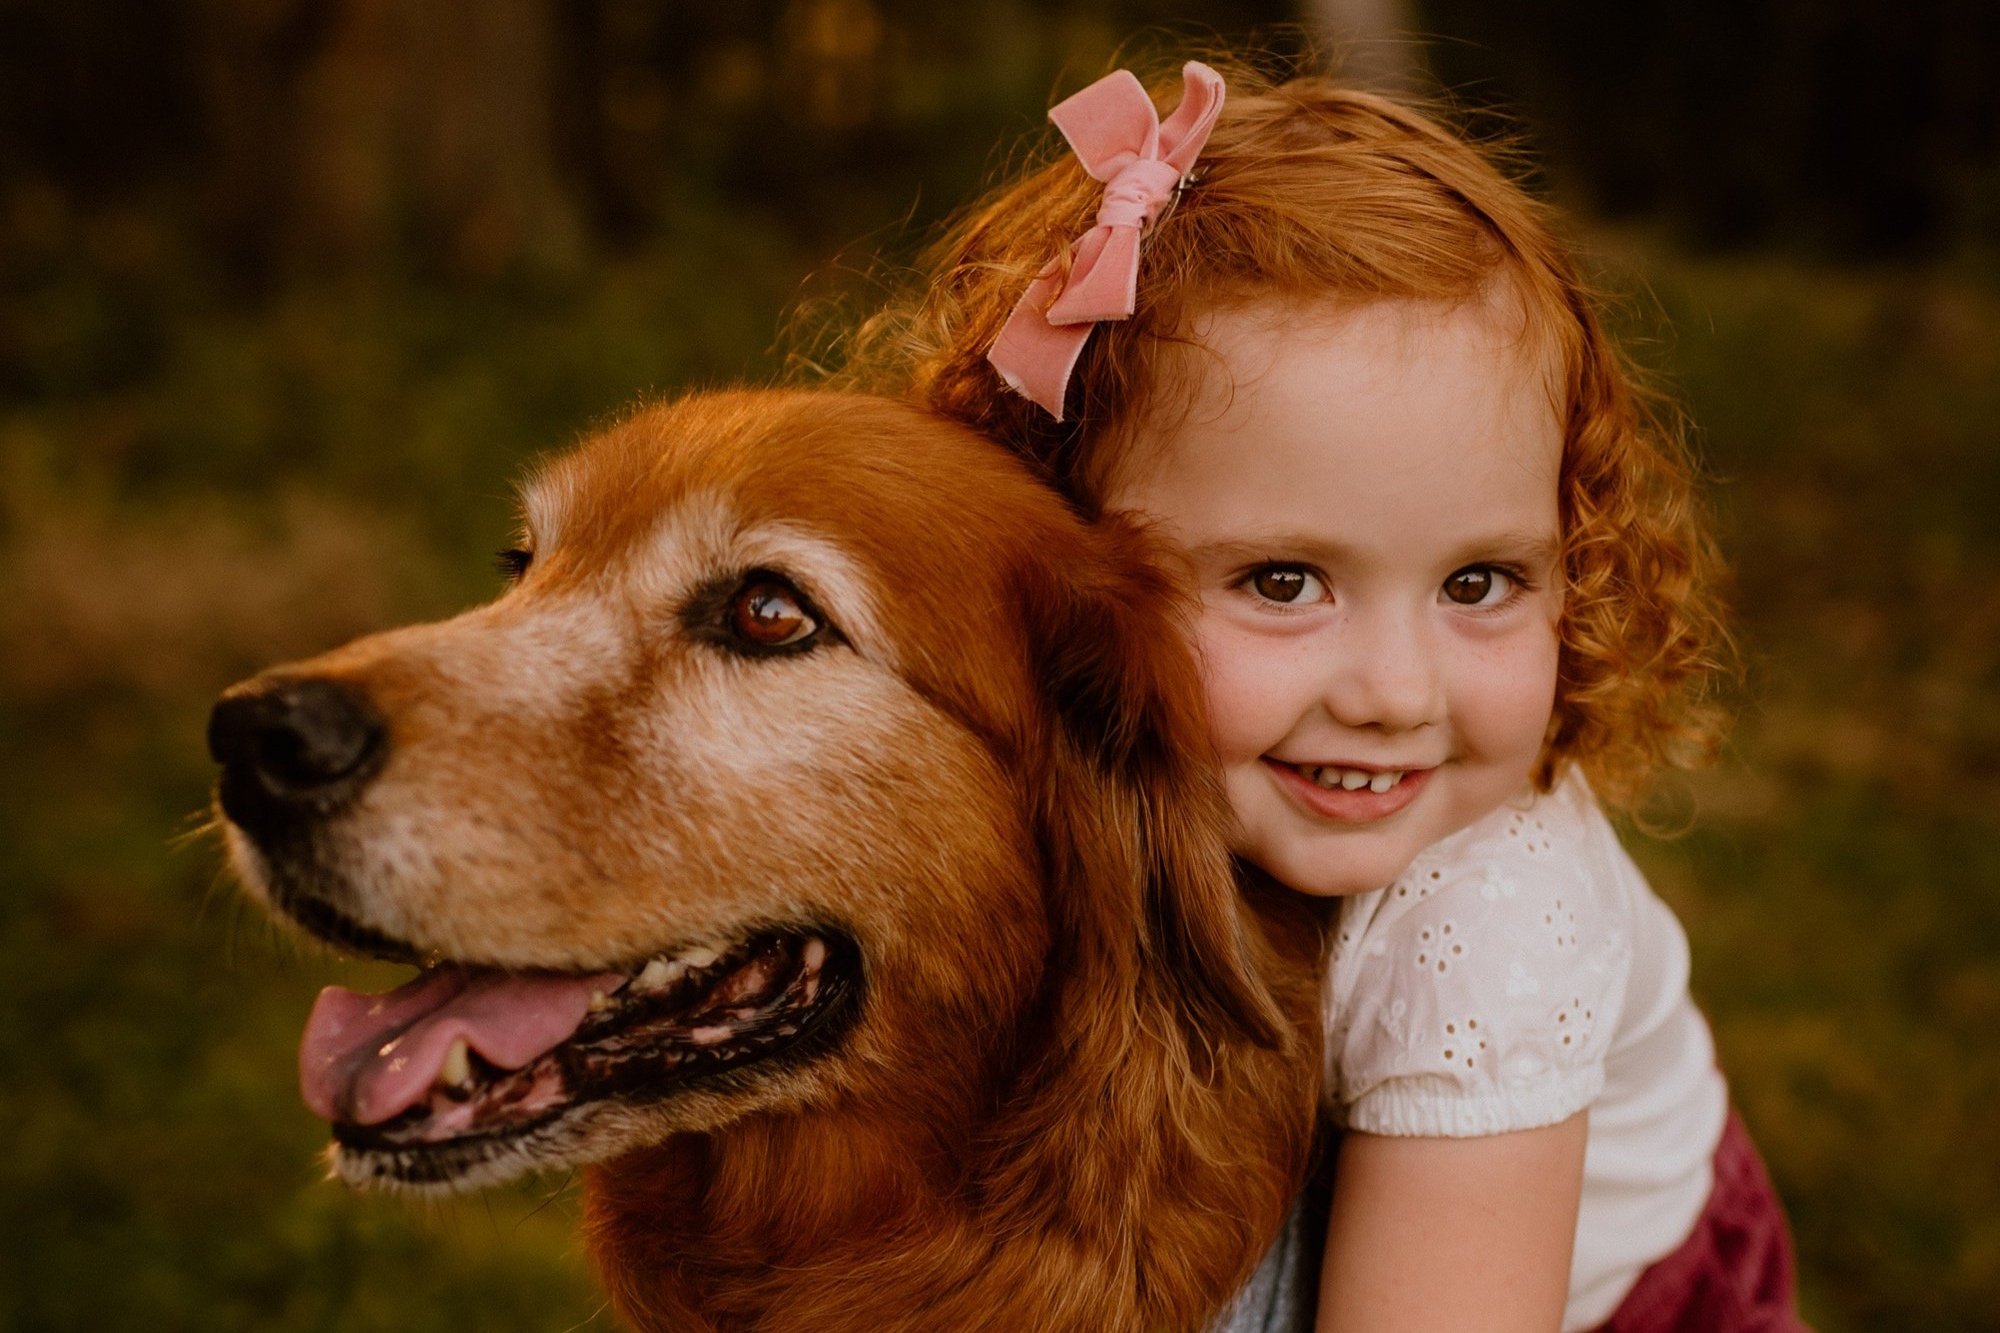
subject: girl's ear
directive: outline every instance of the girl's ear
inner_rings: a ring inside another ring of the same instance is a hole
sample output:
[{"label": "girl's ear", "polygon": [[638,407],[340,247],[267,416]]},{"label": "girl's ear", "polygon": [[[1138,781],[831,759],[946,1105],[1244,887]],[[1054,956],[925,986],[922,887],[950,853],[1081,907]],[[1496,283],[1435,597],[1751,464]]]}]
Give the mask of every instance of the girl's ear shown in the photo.
[{"label": "girl's ear", "polygon": [[1196,1047],[1233,1035],[1275,1049],[1285,1040],[1280,1009],[1254,970],[1227,839],[1230,817],[1208,736],[1200,682],[1179,618],[1185,598],[1149,555],[1153,548],[1142,532],[1115,517],[1105,517],[1088,534],[1098,557],[1057,568],[1053,554],[1024,582],[1042,690],[1055,707],[1059,730],[1048,750],[1050,772],[1040,811],[1060,911],[1070,914],[1082,942],[1118,954],[1119,933],[1140,929],[1138,966],[1156,980]]}]

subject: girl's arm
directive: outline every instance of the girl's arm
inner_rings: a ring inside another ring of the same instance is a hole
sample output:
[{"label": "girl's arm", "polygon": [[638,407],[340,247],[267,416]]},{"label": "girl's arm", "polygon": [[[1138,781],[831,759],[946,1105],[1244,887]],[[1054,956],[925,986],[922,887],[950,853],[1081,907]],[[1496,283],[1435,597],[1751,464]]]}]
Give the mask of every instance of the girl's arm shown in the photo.
[{"label": "girl's arm", "polygon": [[1342,1140],[1320,1294],[1317,1333],[1457,1333],[1474,1328],[1486,1333],[1554,1333],[1564,1310],[1581,1190],[1587,1111],[1553,1126],[1476,1138],[1400,1138],[1351,1132]]}]

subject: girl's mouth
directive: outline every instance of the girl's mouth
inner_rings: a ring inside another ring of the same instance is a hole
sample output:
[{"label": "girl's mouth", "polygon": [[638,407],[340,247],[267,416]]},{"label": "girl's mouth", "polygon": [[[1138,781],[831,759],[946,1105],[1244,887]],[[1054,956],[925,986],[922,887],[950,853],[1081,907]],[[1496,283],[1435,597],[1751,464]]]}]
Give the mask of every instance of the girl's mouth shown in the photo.
[{"label": "girl's mouth", "polygon": [[1312,813],[1324,819],[1345,823],[1366,823],[1390,817],[1412,803],[1436,768],[1388,769],[1365,769],[1343,766],[1288,763],[1266,756],[1263,760],[1285,790]]},{"label": "girl's mouth", "polygon": [[1400,782],[1408,770],[1391,770],[1377,771],[1331,766],[1295,766],[1300,773],[1327,790],[1339,789],[1350,791],[1366,788],[1377,794],[1385,793]]}]

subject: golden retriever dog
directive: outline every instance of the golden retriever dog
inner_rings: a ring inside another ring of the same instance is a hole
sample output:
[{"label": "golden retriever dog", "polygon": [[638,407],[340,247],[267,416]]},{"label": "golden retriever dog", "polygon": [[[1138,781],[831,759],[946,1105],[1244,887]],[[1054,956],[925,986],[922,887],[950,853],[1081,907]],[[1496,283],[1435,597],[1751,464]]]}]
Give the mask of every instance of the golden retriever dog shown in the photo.
[{"label": "golden retriever dog", "polygon": [[641,411],[543,469],[524,493],[525,531],[504,596],[453,619],[376,635],[233,686],[209,724],[229,852],[252,894],[339,948],[419,965],[417,978],[384,996],[328,988],[306,1024],[299,1071],[308,1105],[333,1124],[333,1172],[351,1183],[452,1190],[587,1163],[587,1241],[618,1312],[640,1329],[1153,1331],[1201,1329],[1257,1264],[1303,1176],[1316,1098],[1318,915],[1283,891],[1237,884],[1171,580],[1154,570],[1143,535],[1113,520],[1088,526],[999,447],[909,407],[857,396],[765,391],[716,393]]}]

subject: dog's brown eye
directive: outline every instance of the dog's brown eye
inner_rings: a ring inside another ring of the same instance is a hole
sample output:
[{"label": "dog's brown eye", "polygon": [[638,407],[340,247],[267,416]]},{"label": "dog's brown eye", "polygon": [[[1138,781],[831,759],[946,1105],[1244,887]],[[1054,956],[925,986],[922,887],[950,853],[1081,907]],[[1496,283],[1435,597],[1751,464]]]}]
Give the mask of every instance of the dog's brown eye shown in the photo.
[{"label": "dog's brown eye", "polygon": [[820,628],[819,622],[806,607],[802,597],[786,585],[773,581],[759,581],[750,584],[737,594],[729,609],[730,623],[735,632],[757,646],[771,648],[797,645],[812,637]]}]

